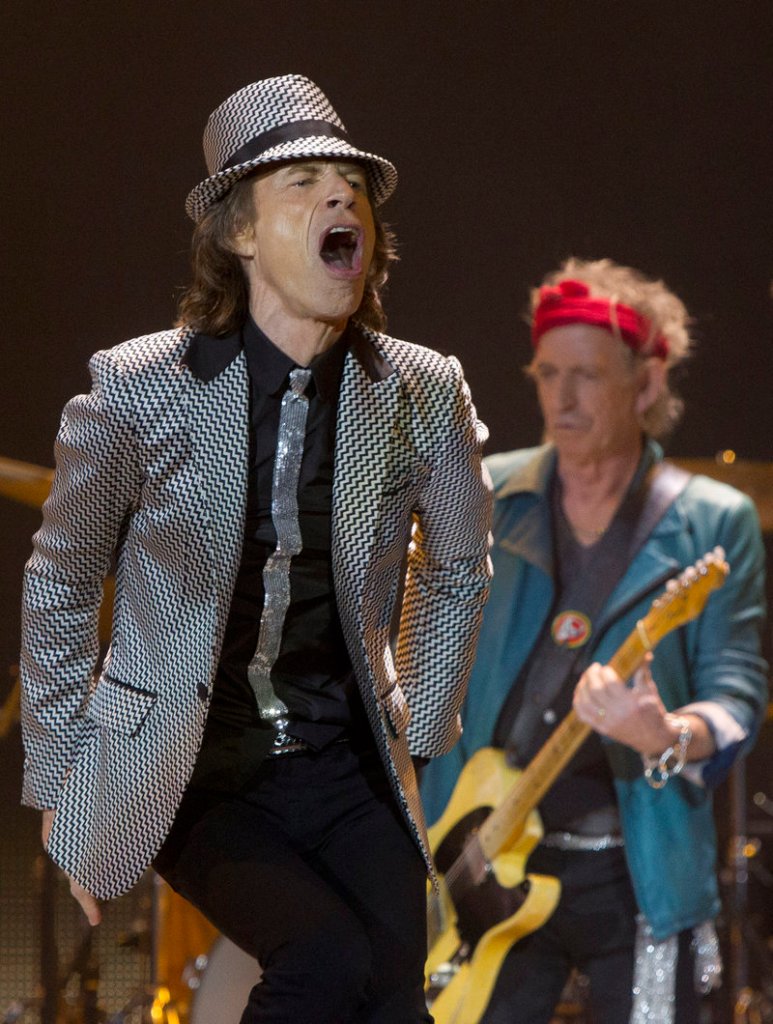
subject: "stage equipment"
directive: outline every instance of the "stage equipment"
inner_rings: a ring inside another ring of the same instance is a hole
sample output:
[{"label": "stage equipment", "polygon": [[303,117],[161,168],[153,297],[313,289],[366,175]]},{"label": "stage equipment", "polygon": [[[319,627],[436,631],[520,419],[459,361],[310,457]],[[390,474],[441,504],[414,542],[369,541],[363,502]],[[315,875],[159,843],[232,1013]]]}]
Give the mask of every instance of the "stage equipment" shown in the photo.
[{"label": "stage equipment", "polygon": [[221,935],[213,944],[206,955],[199,958],[199,983],[192,1000],[189,1020],[189,1024],[211,1024],[216,1021],[220,1024],[239,1024],[252,987],[260,981],[261,971],[255,960],[226,938]]}]

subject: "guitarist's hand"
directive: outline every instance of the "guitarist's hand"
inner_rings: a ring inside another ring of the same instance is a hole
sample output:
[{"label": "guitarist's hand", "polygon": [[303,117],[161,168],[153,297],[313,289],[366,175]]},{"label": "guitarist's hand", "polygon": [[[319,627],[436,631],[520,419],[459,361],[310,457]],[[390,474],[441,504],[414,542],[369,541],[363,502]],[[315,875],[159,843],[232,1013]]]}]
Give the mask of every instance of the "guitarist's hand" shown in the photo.
[{"label": "guitarist's hand", "polygon": [[687,760],[698,760],[711,756],[715,749],[714,739],[704,719],[697,715],[677,710],[669,714],[663,704],[650,669],[652,655],[648,654],[644,663],[634,676],[632,685],[628,686],[611,667],[595,663],[589,667],[579,680],[574,695],[574,709],[579,719],[600,734],[625,744],[640,753],[657,756],[678,741],[680,729],[679,719],[686,719],[692,730],[692,736],[687,755]]},{"label": "guitarist's hand", "polygon": [[659,752],[667,748],[678,733],[671,725],[650,670],[651,654],[634,677],[633,686],[628,686],[610,666],[594,663],[584,672],[577,685],[574,696],[574,710],[579,718],[598,733],[625,744],[641,753]]}]

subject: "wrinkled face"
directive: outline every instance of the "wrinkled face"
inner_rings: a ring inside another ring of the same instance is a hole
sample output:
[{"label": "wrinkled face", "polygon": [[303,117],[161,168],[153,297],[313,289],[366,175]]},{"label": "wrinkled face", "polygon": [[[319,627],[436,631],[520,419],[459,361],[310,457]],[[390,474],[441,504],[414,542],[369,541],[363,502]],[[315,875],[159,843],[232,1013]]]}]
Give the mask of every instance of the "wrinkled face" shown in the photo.
[{"label": "wrinkled face", "polygon": [[571,324],[547,330],[541,337],[530,368],[530,373],[536,383],[538,396],[547,434],[558,448],[559,456],[587,462],[607,457],[632,454],[640,448],[641,430],[639,417],[654,401],[661,376],[652,359],[633,364],[626,346],[602,328],[584,324]]},{"label": "wrinkled face", "polygon": [[245,259],[252,315],[264,329],[278,321],[291,326],[293,321],[311,320],[342,327],[360,305],[375,243],[375,228],[364,168],[357,164],[327,160],[315,160],[286,163],[257,177],[253,185],[254,219],[235,239],[235,248]]}]

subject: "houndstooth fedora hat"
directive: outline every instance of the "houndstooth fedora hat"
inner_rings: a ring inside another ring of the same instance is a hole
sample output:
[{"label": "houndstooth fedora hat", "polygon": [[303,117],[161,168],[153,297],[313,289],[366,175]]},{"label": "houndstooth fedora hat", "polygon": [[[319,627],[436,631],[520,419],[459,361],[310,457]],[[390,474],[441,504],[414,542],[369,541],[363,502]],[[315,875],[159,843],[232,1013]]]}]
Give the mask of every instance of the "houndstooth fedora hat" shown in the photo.
[{"label": "houndstooth fedora hat", "polygon": [[364,163],[368,174],[370,195],[374,205],[379,205],[395,190],[398,172],[389,161],[373,154],[359,150],[349,142],[344,126],[324,93],[310,79],[297,75],[283,75],[252,83],[233,94],[210,115],[203,135],[203,147],[209,176],[189,193],[185,207],[189,216],[197,223],[209,207],[224,196],[237,181],[261,165],[301,158],[342,158]]}]

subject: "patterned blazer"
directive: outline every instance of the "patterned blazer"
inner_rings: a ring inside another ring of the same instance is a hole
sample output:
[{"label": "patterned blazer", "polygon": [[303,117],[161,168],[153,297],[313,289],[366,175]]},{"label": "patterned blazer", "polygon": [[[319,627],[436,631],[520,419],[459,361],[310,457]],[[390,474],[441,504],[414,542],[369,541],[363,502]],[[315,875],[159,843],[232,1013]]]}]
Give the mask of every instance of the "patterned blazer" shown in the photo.
[{"label": "patterned blazer", "polygon": [[[96,354],[91,360],[92,390],[66,404],[56,444],[57,471],[24,578],[22,671],[25,768],[23,803],[56,811],[47,849],[57,864],[100,899],[127,891],[147,868],[170,828],[199,749],[241,552],[248,466],[248,373],[237,335],[219,340],[183,329],[145,336]],[[417,345],[358,330],[345,362],[339,401],[333,487],[333,574],[340,619],[365,706],[398,801],[431,872],[431,859],[410,754],[433,758],[451,748],[459,736],[458,712],[465,692],[490,573],[488,554],[489,494],[479,459],[486,429],[477,419],[458,362]],[[111,645],[98,676],[98,612],[104,578],[114,566],[116,582]],[[219,345],[222,367],[210,380],[194,372],[197,347]]]}]

